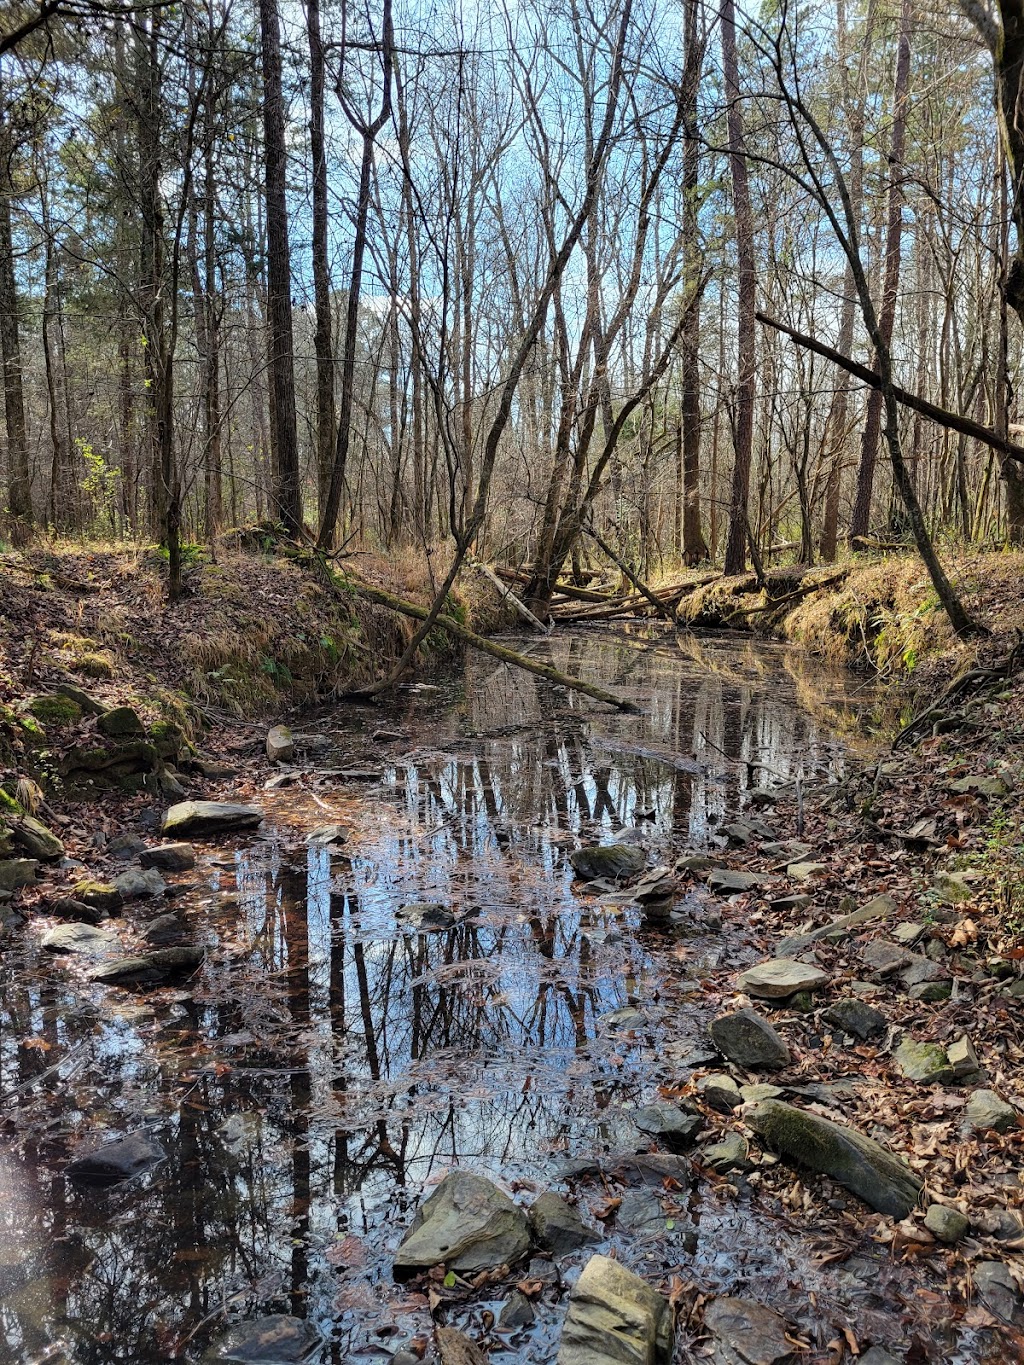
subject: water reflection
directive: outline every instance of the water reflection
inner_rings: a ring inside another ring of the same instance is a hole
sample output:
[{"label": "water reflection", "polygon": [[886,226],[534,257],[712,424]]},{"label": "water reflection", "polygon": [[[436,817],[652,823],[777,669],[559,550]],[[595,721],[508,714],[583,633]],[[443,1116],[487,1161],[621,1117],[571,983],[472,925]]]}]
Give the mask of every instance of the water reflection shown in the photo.
[{"label": "water reflection", "polygon": [[[685,654],[669,636],[578,635],[530,644],[566,672],[578,671],[642,703],[643,716],[623,716],[477,657],[444,693],[408,693],[391,718],[410,733],[409,745],[386,761],[381,784],[342,797],[352,856],[343,859],[273,829],[229,858],[214,849],[198,886],[181,899],[194,936],[211,947],[207,967],[186,989],[133,997],[98,991],[66,964],[36,961],[29,938],[5,958],[0,1024],[0,1089],[19,1111],[0,1170],[0,1352],[13,1362],[143,1363],[197,1355],[231,1314],[284,1311],[314,1320],[326,1334],[325,1360],[380,1356],[429,1319],[390,1279],[387,1255],[424,1186],[455,1162],[541,1188],[551,1183],[554,1157],[619,1149],[632,1135],[627,1109],[650,1099],[660,1081],[685,1074],[671,1059],[702,1034],[693,976],[721,947],[696,921],[687,940],[646,929],[637,909],[573,892],[565,851],[578,841],[628,832],[652,852],[706,844],[724,817],[744,807],[751,789],[792,779],[836,776],[845,762],[833,711],[857,712],[840,679],[817,675],[814,694],[831,710],[824,724],[796,696],[809,680],[794,675],[788,652],[720,644]],[[88,1135],[126,1133],[146,1124],[157,1134],[168,1158],[145,1177],[105,1192],[75,1190],[62,1176],[69,1150]],[[359,716],[335,716],[340,758],[368,760]],[[727,1278],[732,1232],[702,1253],[710,1288]],[[421,933],[410,903],[439,902],[451,913],[451,928]],[[267,793],[272,815],[295,819],[290,796]],[[551,1342],[540,1328],[529,1359],[551,1359]],[[627,1005],[639,1011],[630,1028],[607,1017]],[[350,1239],[366,1242],[362,1265]]]}]

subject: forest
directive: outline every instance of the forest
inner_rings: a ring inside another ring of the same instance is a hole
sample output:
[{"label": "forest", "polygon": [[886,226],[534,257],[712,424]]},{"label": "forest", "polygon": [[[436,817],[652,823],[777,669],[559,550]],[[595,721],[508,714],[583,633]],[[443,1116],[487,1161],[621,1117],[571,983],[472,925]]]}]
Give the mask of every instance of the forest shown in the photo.
[{"label": "forest", "polygon": [[996,1365],[1024,1359],[1024,829],[1024,411],[1024,0],[618,0],[435,0],[7,0],[0,21],[0,1365],[795,1365]]}]

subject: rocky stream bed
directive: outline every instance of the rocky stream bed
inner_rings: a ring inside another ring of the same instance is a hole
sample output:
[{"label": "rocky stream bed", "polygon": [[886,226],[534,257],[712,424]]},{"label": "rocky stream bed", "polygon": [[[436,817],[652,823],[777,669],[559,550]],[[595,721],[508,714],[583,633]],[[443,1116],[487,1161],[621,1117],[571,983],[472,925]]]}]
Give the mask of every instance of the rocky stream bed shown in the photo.
[{"label": "rocky stream bed", "polygon": [[[98,747],[71,760],[83,805],[17,825],[16,847],[0,863],[0,1181],[0,1356],[20,1365],[244,1361],[668,1365],[672,1362],[1000,1361],[1021,1358],[1021,1103],[1015,1016],[1023,990],[1013,952],[993,955],[978,932],[981,875],[959,856],[971,824],[1010,793],[1010,769],[962,764],[927,804],[914,763],[864,739],[872,691],[781,648],[711,640],[681,650],[671,635],[572,633],[542,648],[640,703],[641,717],[615,716],[538,681],[471,659],[464,676],[409,688],[392,709],[336,711],[226,737],[217,754],[169,757],[126,715],[97,714]],[[132,744],[138,792],[88,790],[113,748]],[[906,799],[918,819],[864,839],[863,829],[899,815]]]}]

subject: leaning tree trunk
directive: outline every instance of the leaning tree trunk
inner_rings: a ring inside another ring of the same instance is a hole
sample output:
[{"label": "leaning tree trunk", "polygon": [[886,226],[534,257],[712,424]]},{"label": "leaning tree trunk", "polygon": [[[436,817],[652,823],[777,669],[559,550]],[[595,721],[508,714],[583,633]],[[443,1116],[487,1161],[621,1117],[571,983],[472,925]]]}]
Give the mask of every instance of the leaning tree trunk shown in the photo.
[{"label": "leaning tree trunk", "polygon": [[723,69],[728,110],[727,121],[738,260],[738,371],[735,406],[734,461],[730,502],[730,522],[725,554],[724,571],[726,575],[742,573],[746,566],[746,549],[748,537],[748,503],[752,453],[756,363],[754,235],[743,118],[741,110],[735,30],[735,9],[733,0],[723,0],[721,13]]}]

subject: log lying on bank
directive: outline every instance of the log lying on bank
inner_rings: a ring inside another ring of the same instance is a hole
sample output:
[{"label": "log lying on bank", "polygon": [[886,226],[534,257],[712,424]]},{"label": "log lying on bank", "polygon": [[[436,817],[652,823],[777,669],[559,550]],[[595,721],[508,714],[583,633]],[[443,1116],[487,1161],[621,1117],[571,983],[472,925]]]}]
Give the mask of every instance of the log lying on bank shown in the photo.
[{"label": "log lying on bank", "polygon": [[[551,682],[574,690],[623,712],[640,714],[642,709],[630,701],[595,685],[567,675],[547,664],[543,664],[475,633],[443,612],[437,619],[436,626],[474,648],[512,666],[535,674]],[[342,585],[328,568],[328,580],[337,592],[352,592],[391,610],[420,621],[425,621],[429,613],[427,609],[358,579],[346,577]],[[354,700],[365,694],[356,689],[344,695]]]}]

